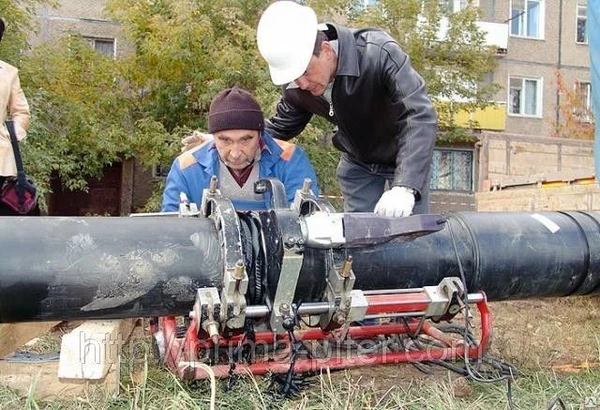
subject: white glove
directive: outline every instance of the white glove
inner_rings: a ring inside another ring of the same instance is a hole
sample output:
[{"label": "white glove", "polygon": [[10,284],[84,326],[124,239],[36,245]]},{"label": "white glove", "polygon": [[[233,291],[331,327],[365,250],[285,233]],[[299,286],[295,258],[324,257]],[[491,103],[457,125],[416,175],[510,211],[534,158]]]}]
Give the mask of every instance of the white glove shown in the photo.
[{"label": "white glove", "polygon": [[183,145],[181,152],[187,151],[210,140],[213,140],[213,134],[203,133],[197,130],[190,135],[182,139],[181,142]]},{"label": "white glove", "polygon": [[377,204],[376,204],[374,212],[379,215],[389,217],[402,217],[411,216],[415,202],[415,197],[411,188],[396,186],[385,192],[384,192]]}]

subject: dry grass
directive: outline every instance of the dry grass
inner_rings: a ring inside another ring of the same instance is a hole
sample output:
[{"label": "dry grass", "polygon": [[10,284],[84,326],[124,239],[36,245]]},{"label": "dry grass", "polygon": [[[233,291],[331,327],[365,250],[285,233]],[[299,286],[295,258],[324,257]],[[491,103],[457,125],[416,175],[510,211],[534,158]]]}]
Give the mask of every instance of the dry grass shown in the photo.
[{"label": "dry grass", "polygon": [[[522,374],[511,383],[511,405],[513,409],[546,409],[556,397],[560,397],[569,409],[600,409],[600,367],[595,366],[600,360],[600,298],[596,297],[493,303],[491,307],[494,317],[495,332],[491,352],[494,356],[515,364],[521,368]],[[233,389],[226,392],[224,380],[217,383],[216,409],[278,409],[311,410],[340,409],[424,409],[489,410],[510,408],[507,381],[491,384],[475,383],[438,367],[432,376],[419,372],[410,365],[392,365],[383,367],[354,369],[350,371],[324,374],[312,378],[311,386],[294,400],[278,401],[268,391],[268,379],[263,377],[247,377],[239,381]],[[37,401],[31,393],[18,393],[0,386],[0,409],[158,409],[209,409],[210,385],[207,380],[186,385],[149,358],[151,350],[147,336],[138,332],[130,343],[136,349],[126,349],[122,367],[120,396],[114,399],[107,398],[97,392],[91,392],[85,397],[47,401]],[[52,339],[40,338],[41,350],[52,347]]]}]

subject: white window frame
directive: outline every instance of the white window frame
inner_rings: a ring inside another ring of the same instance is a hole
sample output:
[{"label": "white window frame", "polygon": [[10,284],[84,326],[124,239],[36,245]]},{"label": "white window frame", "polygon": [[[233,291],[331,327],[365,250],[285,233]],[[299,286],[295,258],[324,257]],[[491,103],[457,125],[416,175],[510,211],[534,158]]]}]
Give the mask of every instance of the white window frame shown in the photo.
[{"label": "white window frame", "polygon": [[[114,59],[116,58],[117,50],[117,39],[115,38],[105,37],[83,36],[83,37],[90,45],[93,49],[99,52],[101,52],[100,51],[96,49],[96,41],[112,42],[113,44],[113,53],[112,58]],[[104,55],[109,55],[101,53]]]},{"label": "white window frame", "polygon": [[574,87],[576,92],[578,96],[582,96],[581,90],[583,85],[586,89],[586,101],[582,103],[587,111],[582,113],[579,116],[582,122],[591,123],[593,118],[589,115],[592,111],[592,85],[590,81],[577,81]]},{"label": "white window frame", "polygon": [[[587,22],[588,24],[587,13],[587,4],[577,4],[576,9],[576,28],[575,32],[576,36],[575,41],[578,44],[588,44],[588,31],[589,33]],[[582,41],[578,41],[578,27],[580,19],[584,20],[585,22],[585,31],[584,38],[585,36],[585,41],[581,42]],[[580,16],[579,13],[581,8],[585,8],[586,10],[585,16]]]},{"label": "white window frame", "polygon": [[[508,89],[507,102],[507,115],[515,117],[541,118],[543,114],[543,78],[514,75],[508,75],[508,84],[507,91]],[[536,94],[536,114],[524,114],[524,108],[527,102],[525,93],[521,93],[520,105],[522,113],[515,113],[511,112],[512,103],[511,92],[511,79],[521,79],[521,90],[525,90],[525,81],[537,81]]]},{"label": "white window frame", "polygon": [[443,8],[447,8],[448,13],[453,14],[451,13],[456,13],[465,9],[469,7],[479,7],[479,0],[438,0],[439,6]]},{"label": "white window frame", "polygon": [[[527,3],[529,1],[538,1],[540,9],[539,12],[539,32],[537,37],[526,35],[528,34],[513,34],[512,29],[513,19],[520,17],[511,18],[508,22],[509,26],[509,35],[512,37],[528,39],[537,40],[544,40],[545,32],[545,0],[523,0],[525,3],[525,10],[522,15],[523,25],[522,33],[527,33],[527,14],[528,16]],[[510,0],[509,5],[509,16],[512,16],[513,4],[514,0]]]}]

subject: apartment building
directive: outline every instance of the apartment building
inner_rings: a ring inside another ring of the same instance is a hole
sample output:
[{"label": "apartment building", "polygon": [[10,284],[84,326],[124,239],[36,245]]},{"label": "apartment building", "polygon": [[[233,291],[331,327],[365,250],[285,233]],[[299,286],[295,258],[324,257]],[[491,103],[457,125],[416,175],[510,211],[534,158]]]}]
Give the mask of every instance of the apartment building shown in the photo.
[{"label": "apartment building", "polygon": [[[506,54],[498,55],[498,65],[491,80],[504,87],[496,96],[497,102],[506,104],[506,117],[504,131],[510,133],[541,136],[553,136],[554,124],[561,119],[558,107],[564,103],[557,87],[556,77],[557,69],[561,72],[566,86],[578,92],[584,104],[589,108],[591,103],[590,68],[587,41],[587,9],[586,0],[479,0],[478,5],[482,12],[482,21],[508,25],[508,37]],[[445,0],[459,7],[464,6],[467,1],[453,0]]]},{"label": "apartment building", "polygon": [[[432,169],[432,211],[444,211],[475,208],[474,193],[504,175],[508,178],[533,174],[540,170],[557,171],[568,169],[592,169],[591,144],[580,141],[543,141],[552,135],[555,122],[560,120],[559,105],[563,102],[556,86],[555,73],[560,70],[567,86],[578,91],[584,104],[591,105],[591,95],[587,39],[586,0],[438,0],[451,13],[473,5],[480,8],[482,17],[478,24],[486,34],[486,41],[497,49],[498,66],[487,79],[502,86],[495,97],[496,106],[485,110],[459,114],[457,121],[475,119],[480,125],[482,132],[479,144],[436,147]],[[38,9],[39,32],[31,38],[32,45],[53,40],[70,32],[85,36],[94,48],[115,58],[130,51],[120,35],[121,27],[107,18],[104,9],[107,0],[60,0],[58,9],[43,5]],[[113,188],[102,186],[98,187],[99,196],[106,197],[107,189],[113,189],[113,195],[121,198],[119,212],[124,213],[142,204],[152,177],[132,163],[112,167],[115,175],[103,181],[114,180]],[[375,5],[378,0],[365,0],[365,6]],[[139,175],[145,175],[143,182],[137,181]],[[66,202],[64,197],[55,204]],[[136,181],[131,179],[131,175],[136,175]],[[58,186],[54,192],[61,192]]]},{"label": "apartment building", "polygon": [[[459,114],[456,118],[458,123],[474,118],[480,125],[482,132],[475,147],[459,146],[436,148],[432,168],[433,208],[447,210],[448,206],[454,209],[474,208],[472,193],[486,189],[503,181],[511,181],[544,179],[543,174],[564,175],[593,175],[592,145],[589,141],[554,138],[556,124],[562,122],[560,106],[566,104],[566,97],[558,91],[556,75],[560,71],[565,87],[578,95],[582,105],[589,109],[591,104],[590,67],[587,40],[587,0],[438,0],[448,13],[457,12],[466,7],[475,6],[481,10],[481,20],[477,24],[486,34],[486,42],[497,49],[497,67],[486,79],[502,86],[495,96],[496,106],[485,110]],[[584,110],[580,121],[587,122],[592,120]]]},{"label": "apartment building", "polygon": [[100,52],[115,58],[126,53],[131,49],[122,41],[121,26],[107,17],[105,10],[106,0],[60,0],[57,7],[46,5],[38,6],[36,16],[39,30],[31,36],[29,41],[32,46],[55,41],[64,36],[72,33],[82,36],[89,41],[90,45]]}]

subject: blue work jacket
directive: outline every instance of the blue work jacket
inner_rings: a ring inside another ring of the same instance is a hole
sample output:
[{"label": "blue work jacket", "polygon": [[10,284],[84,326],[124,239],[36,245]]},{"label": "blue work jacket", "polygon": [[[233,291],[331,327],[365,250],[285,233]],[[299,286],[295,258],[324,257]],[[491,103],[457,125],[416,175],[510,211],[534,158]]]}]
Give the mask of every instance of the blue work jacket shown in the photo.
[{"label": "blue work jacket", "polygon": [[[175,159],[169,172],[163,194],[162,212],[179,210],[180,192],[184,192],[190,201],[200,206],[203,190],[209,187],[211,177],[219,174],[220,161],[213,141],[208,141],[200,146],[183,153]],[[315,195],[320,195],[315,172],[303,149],[291,143],[274,139],[262,131],[261,136],[264,143],[259,164],[259,178],[274,177],[280,180],[284,184],[288,202],[292,203],[296,191],[302,187],[305,178],[310,178],[312,182],[312,190]],[[229,198],[237,210],[259,210],[268,208],[267,198],[260,202],[244,199]]]}]

